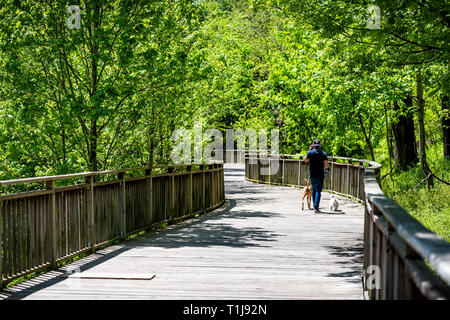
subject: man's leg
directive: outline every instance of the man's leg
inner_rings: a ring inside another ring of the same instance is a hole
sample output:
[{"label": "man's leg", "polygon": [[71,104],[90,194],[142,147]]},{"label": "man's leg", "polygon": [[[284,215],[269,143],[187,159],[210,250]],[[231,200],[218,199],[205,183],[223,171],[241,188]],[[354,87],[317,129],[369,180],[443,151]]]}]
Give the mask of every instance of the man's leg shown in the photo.
[{"label": "man's leg", "polygon": [[322,192],[324,178],[319,178],[321,179],[317,179],[316,186],[316,194],[314,198],[314,208],[318,210],[319,208],[321,196],[321,192]]},{"label": "man's leg", "polygon": [[[318,198],[318,185],[319,179],[314,178],[310,178],[310,182],[312,187],[312,196],[313,206],[315,210],[318,210],[318,203],[316,199]],[[319,197],[320,199],[320,196]]]}]

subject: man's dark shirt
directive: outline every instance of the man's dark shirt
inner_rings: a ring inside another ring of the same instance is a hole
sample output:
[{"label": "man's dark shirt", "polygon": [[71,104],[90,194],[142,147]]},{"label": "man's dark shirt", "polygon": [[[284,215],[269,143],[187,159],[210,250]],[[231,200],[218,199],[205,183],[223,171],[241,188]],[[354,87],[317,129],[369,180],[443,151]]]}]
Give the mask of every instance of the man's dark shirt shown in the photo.
[{"label": "man's dark shirt", "polygon": [[313,178],[323,178],[324,176],[324,160],[327,160],[327,155],[324,151],[320,151],[316,149],[310,150],[307,154],[306,158],[308,158],[310,167],[309,166],[310,177]]}]

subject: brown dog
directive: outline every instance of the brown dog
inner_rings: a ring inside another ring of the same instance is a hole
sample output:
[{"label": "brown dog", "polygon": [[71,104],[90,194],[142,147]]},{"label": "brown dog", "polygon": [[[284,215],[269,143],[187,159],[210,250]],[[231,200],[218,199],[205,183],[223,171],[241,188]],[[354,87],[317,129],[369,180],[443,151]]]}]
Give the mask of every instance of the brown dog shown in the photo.
[{"label": "brown dog", "polygon": [[303,189],[301,197],[302,205],[302,210],[304,210],[304,200],[306,197],[308,207],[311,211],[312,190],[312,188],[308,179],[304,179],[306,183],[306,185]]}]

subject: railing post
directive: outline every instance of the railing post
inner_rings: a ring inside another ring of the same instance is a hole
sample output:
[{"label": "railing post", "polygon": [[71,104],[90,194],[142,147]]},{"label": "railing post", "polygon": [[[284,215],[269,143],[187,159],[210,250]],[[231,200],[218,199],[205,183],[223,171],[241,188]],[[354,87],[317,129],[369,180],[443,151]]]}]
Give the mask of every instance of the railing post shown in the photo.
[{"label": "railing post", "polygon": [[330,190],[335,191],[334,188],[334,161],[333,157],[331,157],[330,164],[331,168],[330,185]]},{"label": "railing post", "polygon": [[88,218],[88,223],[90,231],[89,233],[90,237],[90,241],[88,242],[88,246],[94,250],[95,240],[95,216],[94,195],[94,179],[95,175],[91,175],[91,176],[86,177],[86,179],[89,185],[88,189],[89,191],[89,205],[88,209],[89,213]]},{"label": "railing post", "polygon": [[205,171],[205,165],[201,164],[200,167],[202,178],[202,211],[204,215],[206,212],[206,191],[205,178],[205,174],[204,169]]},{"label": "railing post", "polygon": [[120,172],[118,175],[118,179],[122,181],[120,182],[121,190],[121,211],[122,223],[122,227],[121,236],[125,235],[127,233],[126,230],[126,184],[125,186],[126,181],[125,174],[124,172]]},{"label": "railing post", "polygon": [[[167,191],[168,197],[168,203],[166,203],[164,211],[164,221],[167,221],[167,212],[169,212],[169,217],[170,217],[172,202],[172,191],[171,193],[172,187],[172,183],[171,179],[172,169],[171,167],[168,167],[167,170],[170,175],[169,179],[168,193]],[[165,199],[164,201],[166,201],[166,196]]]},{"label": "railing post", "polygon": [[188,188],[189,192],[189,204],[188,202],[189,210],[189,214],[192,214],[193,212],[193,180],[192,165],[188,165],[187,167],[187,171],[190,172],[189,177],[189,184]]},{"label": "railing post", "polygon": [[[260,157],[259,153],[257,153],[255,154],[256,162],[254,166],[253,165],[254,173],[254,177],[252,179],[256,181],[261,181],[260,178]],[[249,165],[251,162],[250,160]],[[254,161],[253,159],[252,161]]]},{"label": "railing post", "polygon": [[380,252],[381,250],[380,259],[381,280],[380,291],[380,299],[382,300],[386,300],[386,296],[387,274],[387,267],[388,267],[387,263],[388,249],[387,236],[381,232],[380,233],[380,241],[381,245]]},{"label": "railing post", "polygon": [[150,227],[153,223],[153,183],[152,168],[150,168],[145,170],[145,175],[147,176],[148,192],[148,199],[149,221],[149,225]]},{"label": "railing post", "polygon": [[211,172],[212,182],[212,207],[214,207],[216,203],[216,164],[212,164],[212,169],[213,171]]},{"label": "railing post", "polygon": [[355,198],[362,200],[363,197],[360,197],[361,186],[362,182],[361,175],[361,167],[363,167],[363,162],[361,161],[359,161],[358,173],[358,177],[357,182],[358,180],[357,191],[357,197]]},{"label": "railing post", "polygon": [[221,201],[224,201],[225,199],[225,191],[224,174],[224,165],[222,164],[220,164],[220,183],[221,197]]},{"label": "railing post", "polygon": [[364,219],[363,240],[363,286],[364,294],[367,292],[368,295],[367,280],[367,269],[369,265],[369,216],[368,214],[367,203],[364,207]]},{"label": "railing post", "polygon": [[220,170],[221,183],[221,200],[224,201],[225,199],[225,191],[224,174],[225,174],[224,169],[224,165],[222,164],[220,165],[221,171]]},{"label": "railing post", "polygon": [[385,235],[386,251],[385,257],[386,255],[385,265],[386,267],[385,276],[383,279],[384,299],[391,300],[393,299],[393,294],[394,270],[394,258],[395,254],[392,247],[391,238],[392,233],[396,231],[389,221],[386,221],[387,229],[387,234]]},{"label": "railing post", "polygon": [[[381,280],[380,288],[375,288],[375,299],[379,301],[382,297],[382,292],[384,288],[381,286],[383,282],[383,278],[385,275],[385,271],[383,263],[384,259],[383,260],[384,254],[384,234],[379,228],[376,223],[372,222],[373,228],[373,234],[375,246],[374,256],[374,260],[373,264],[377,265],[380,269],[382,279]],[[380,220],[381,213],[377,207],[373,205],[373,214],[377,216]]]},{"label": "railing post", "polygon": [[[368,256],[366,258],[367,264],[365,267],[364,273],[366,276],[367,272],[367,268],[372,265],[373,265],[374,249],[374,227],[375,225],[373,221],[372,214],[373,213],[372,206],[372,205],[367,198],[365,208],[365,213],[367,217],[367,221],[368,223],[367,227],[368,231],[367,240],[367,247],[363,249],[365,250],[364,254]],[[374,300],[375,298],[373,294],[373,289],[369,289],[368,292],[369,298],[370,300]],[[363,279],[366,280],[366,278]]]},{"label": "railing post", "polygon": [[175,216],[175,175],[174,177],[175,168],[170,166],[169,171],[171,174],[171,190],[170,201],[169,220],[172,220],[173,216]]},{"label": "railing post", "polygon": [[347,161],[347,171],[346,188],[346,192],[344,192],[348,195],[349,195],[350,187],[350,165],[352,162],[351,158],[350,160],[349,158]]},{"label": "railing post", "polygon": [[403,299],[411,300],[413,299],[417,299],[416,293],[417,289],[415,284],[408,272],[407,260],[422,260],[418,253],[405,241],[404,240],[405,250],[405,258],[403,266],[404,270],[404,295]]},{"label": "railing post", "polygon": [[46,182],[46,188],[47,190],[51,190],[51,195],[50,193],[51,198],[50,213],[50,219],[51,223],[50,227],[51,233],[51,263],[56,264],[57,256],[57,242],[56,219],[56,190],[55,188],[56,182],[53,180]]},{"label": "railing post", "polygon": [[267,155],[268,160],[269,164],[269,185],[271,185],[272,172],[271,167],[271,160],[269,156]]}]

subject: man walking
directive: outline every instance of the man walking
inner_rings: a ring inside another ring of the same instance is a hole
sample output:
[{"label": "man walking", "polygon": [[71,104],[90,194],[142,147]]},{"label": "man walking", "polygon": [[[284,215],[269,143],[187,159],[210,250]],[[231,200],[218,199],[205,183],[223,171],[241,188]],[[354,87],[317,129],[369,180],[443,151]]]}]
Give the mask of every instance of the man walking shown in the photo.
[{"label": "man walking", "polygon": [[327,154],[320,148],[322,148],[320,140],[317,139],[313,141],[310,150],[307,154],[305,162],[310,164],[309,169],[310,181],[312,188],[312,196],[314,211],[314,213],[320,213],[319,207],[320,201],[324,178],[327,173],[328,173],[329,167],[327,158]]}]

